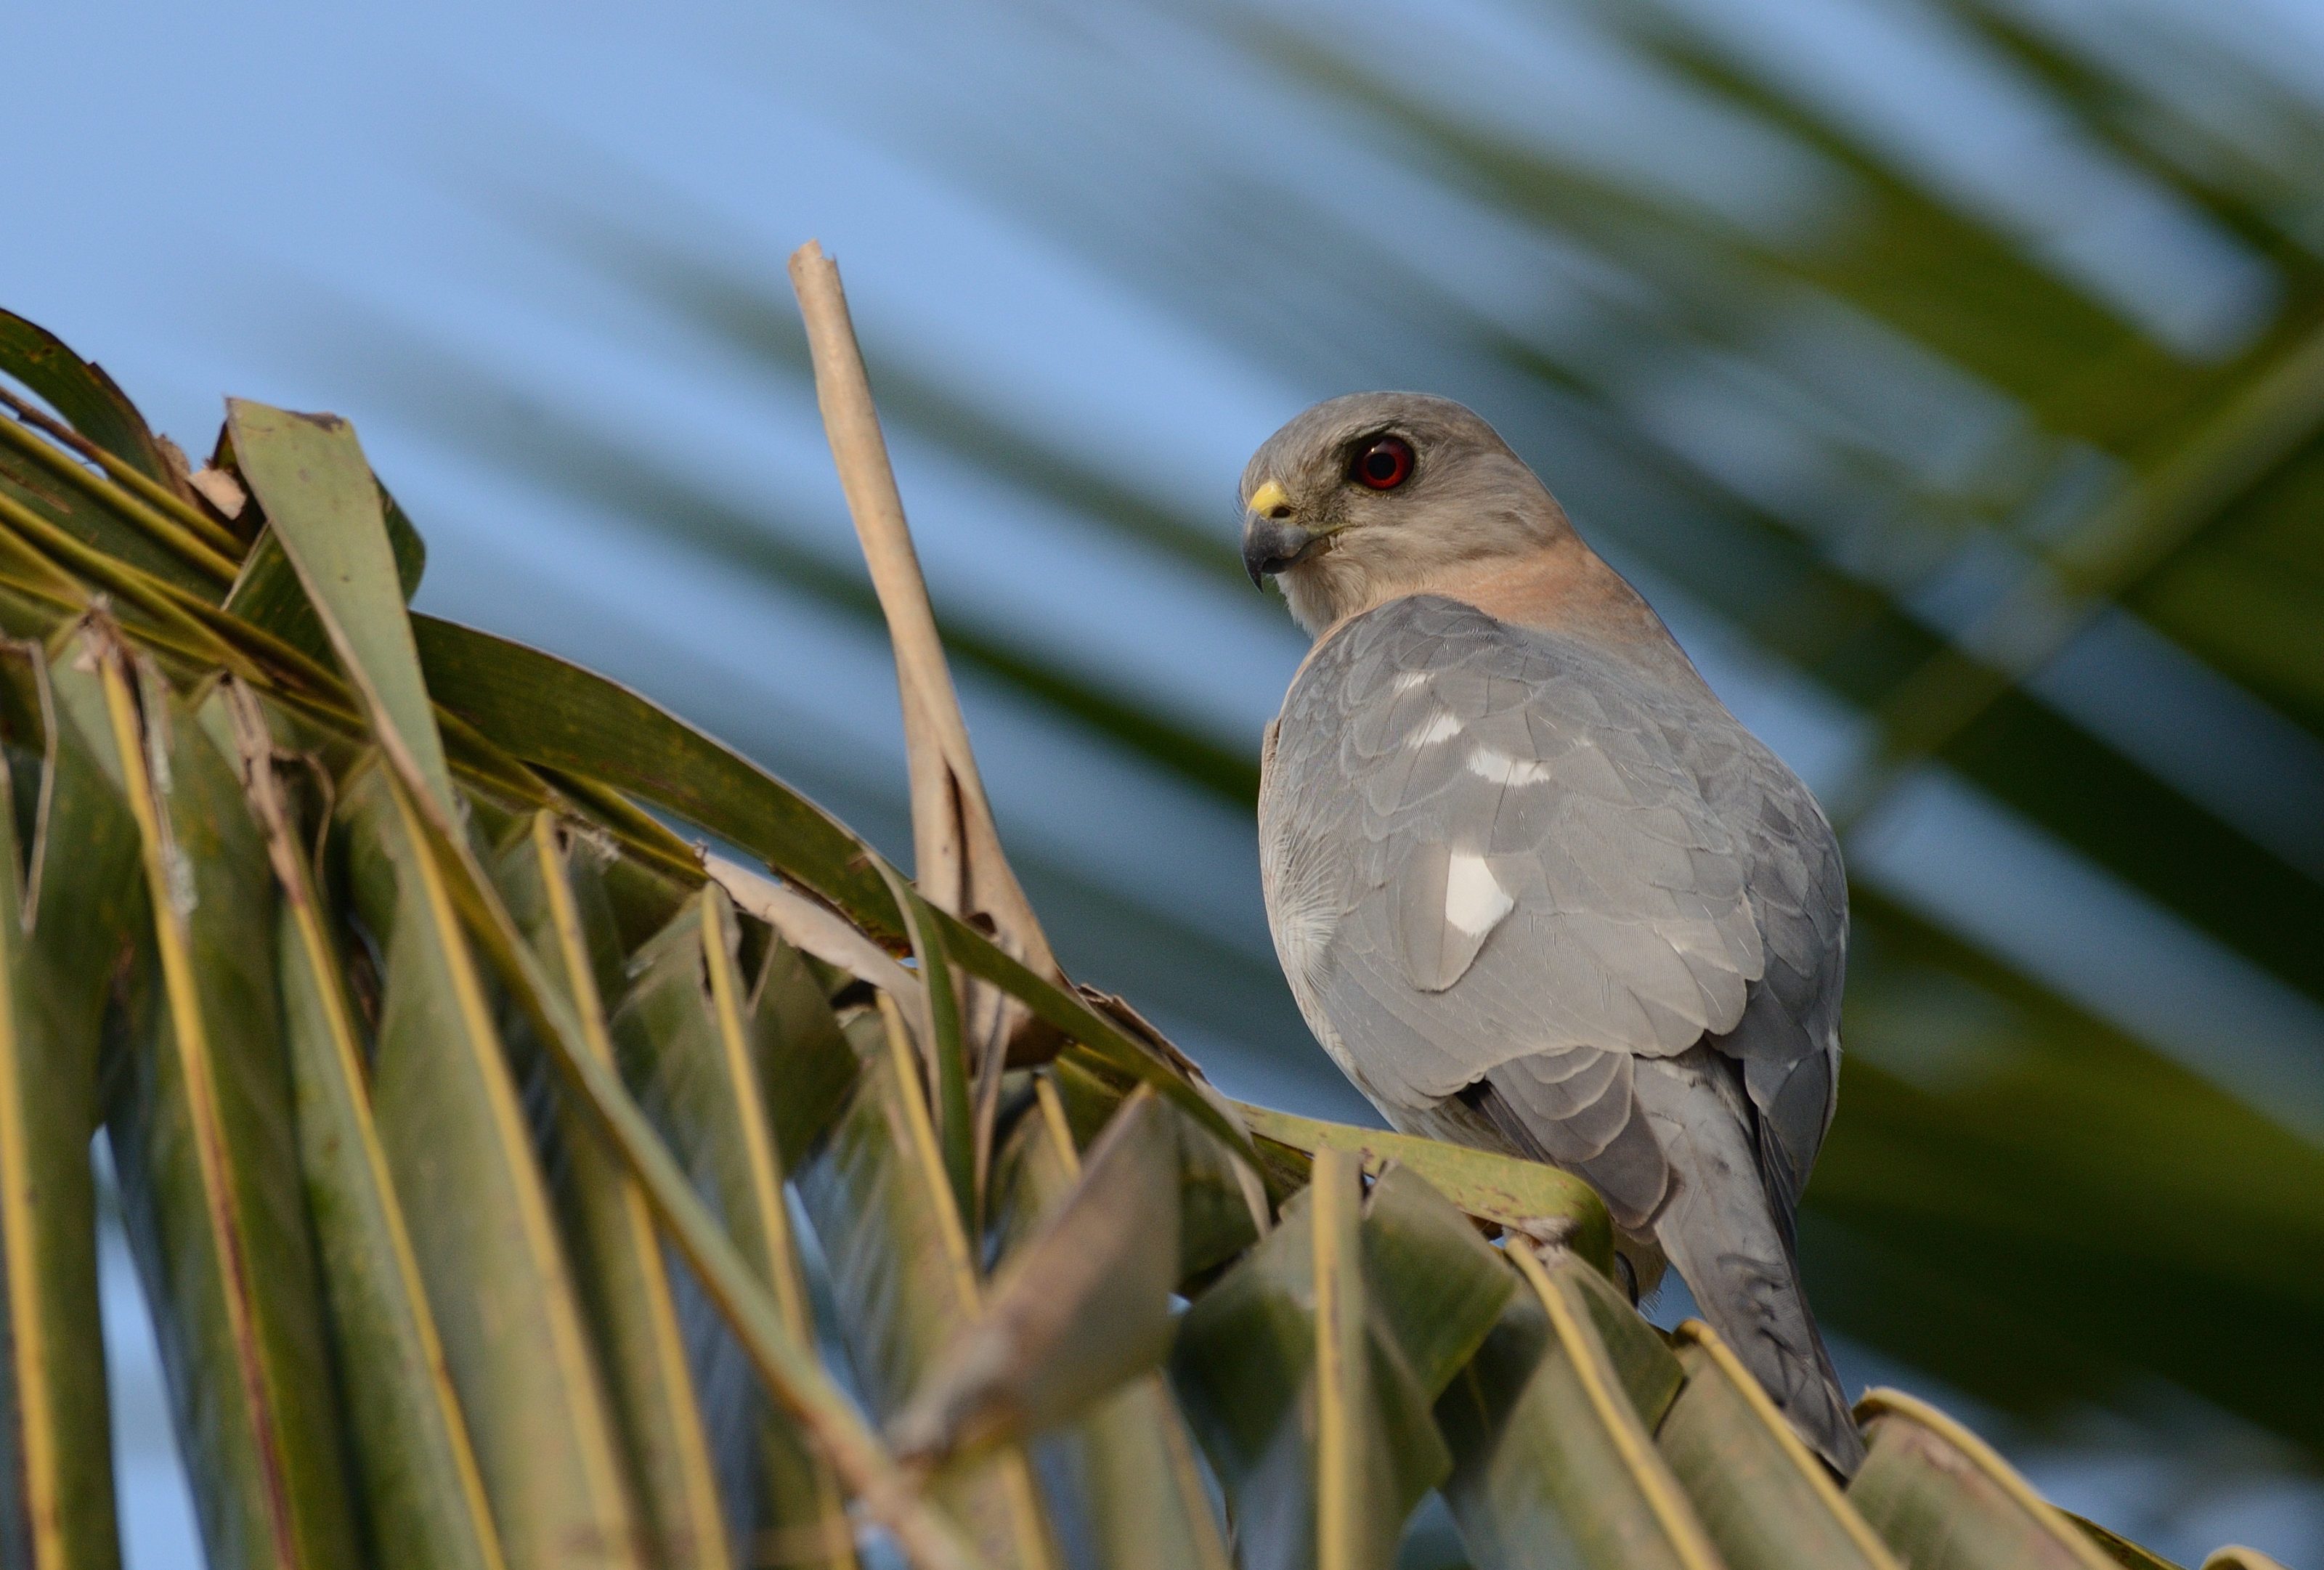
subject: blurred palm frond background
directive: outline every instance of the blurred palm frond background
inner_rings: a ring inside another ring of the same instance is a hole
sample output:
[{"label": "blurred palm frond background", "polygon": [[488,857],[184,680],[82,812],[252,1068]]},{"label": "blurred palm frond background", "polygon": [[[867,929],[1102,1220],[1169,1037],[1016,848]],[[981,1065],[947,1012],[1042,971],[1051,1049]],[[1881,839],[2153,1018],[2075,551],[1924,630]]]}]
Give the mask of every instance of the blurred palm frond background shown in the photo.
[{"label": "blurred palm frond background", "polygon": [[[210,421],[190,392],[218,383],[352,415],[435,548],[422,606],[544,644],[666,697],[899,852],[907,845],[891,667],[824,452],[780,254],[811,231],[839,253],[1004,834],[1071,970],[1138,1001],[1238,1094],[1325,1115],[1367,1116],[1299,1024],[1264,934],[1250,822],[1258,739],[1303,645],[1240,576],[1231,486],[1250,448],[1311,399],[1371,385],[1444,392],[1491,418],[1664,614],[1735,709],[1810,779],[1845,828],[1857,910],[1841,1113],[1803,1220],[1808,1278],[1851,1381],[1890,1379],[1985,1413],[2051,1493],[2166,1550],[2240,1536],[2298,1564],[2324,1547],[2324,26],[2293,6],[2096,0],[1480,0],[1089,8],[1028,3],[974,14],[897,4],[776,18],[718,3],[558,25],[523,8],[154,35],[27,89],[58,102],[107,72],[127,107],[9,175],[9,208],[81,215],[95,272],[0,261],[7,303],[86,345],[146,344],[147,365],[109,364],[184,439]],[[216,138],[119,157],[113,138],[168,126]]]}]

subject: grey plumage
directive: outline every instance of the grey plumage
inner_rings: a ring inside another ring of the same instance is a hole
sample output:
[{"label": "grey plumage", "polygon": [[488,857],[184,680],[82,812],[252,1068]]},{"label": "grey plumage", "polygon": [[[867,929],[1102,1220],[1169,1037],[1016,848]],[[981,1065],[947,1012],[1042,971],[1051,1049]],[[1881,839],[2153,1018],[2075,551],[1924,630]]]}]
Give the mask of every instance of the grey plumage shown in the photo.
[{"label": "grey plumage", "polygon": [[1673,645],[1591,638],[1502,621],[1462,601],[1421,593],[1389,598],[1329,630],[1294,682],[1268,743],[1259,809],[1263,881],[1278,951],[1304,1015],[1342,1069],[1399,1128],[1506,1148],[1576,1170],[1599,1187],[1625,1233],[1657,1243],[1687,1279],[1704,1313],[1816,1447],[1844,1471],[1863,1454],[1796,1277],[1791,1217],[1834,1110],[1846,919],[1842,864],[1832,833],[1805,786],[1722,706]]}]

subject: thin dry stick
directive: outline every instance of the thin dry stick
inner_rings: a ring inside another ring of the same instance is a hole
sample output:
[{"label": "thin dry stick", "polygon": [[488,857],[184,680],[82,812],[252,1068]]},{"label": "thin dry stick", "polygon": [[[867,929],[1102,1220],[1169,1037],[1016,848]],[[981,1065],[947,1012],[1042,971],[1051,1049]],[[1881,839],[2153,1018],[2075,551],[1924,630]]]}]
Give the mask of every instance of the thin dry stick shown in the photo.
[{"label": "thin dry stick", "polygon": [[896,484],[836,266],[813,240],[791,255],[788,271],[799,300],[810,346],[819,405],[836,466],[896,651],[912,780],[917,882],[926,898],[956,916],[988,916],[1003,943],[1037,974],[1063,984],[1052,950],[1001,850],[974,760]]},{"label": "thin dry stick", "polygon": [[[838,472],[896,652],[911,784],[916,882],[929,902],[960,918],[986,917],[1000,945],[1043,978],[1067,986],[1041,928],[1003,853],[971,746],[896,484],[836,266],[812,240],[791,255],[788,271],[803,312],[821,411]],[[973,1113],[974,1194],[983,1196],[1003,1066],[1010,1060],[1038,1061],[1054,1053],[1058,1038],[1028,1010],[997,988],[965,982],[959,991],[965,1037],[972,1044],[978,1084]]]}]

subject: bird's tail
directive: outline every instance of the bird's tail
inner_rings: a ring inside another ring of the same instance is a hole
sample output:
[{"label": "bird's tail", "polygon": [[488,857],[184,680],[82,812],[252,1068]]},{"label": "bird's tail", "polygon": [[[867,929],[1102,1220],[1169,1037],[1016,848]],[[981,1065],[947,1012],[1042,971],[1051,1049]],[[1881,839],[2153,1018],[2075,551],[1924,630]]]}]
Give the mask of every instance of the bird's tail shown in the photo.
[{"label": "bird's tail", "polygon": [[1677,1058],[1640,1060],[1635,1087],[1673,1168],[1674,1187],[1654,1222],[1654,1235],[1690,1288],[1704,1317],[1756,1377],[1807,1443],[1844,1475],[1852,1475],[1864,1457],[1863,1445],[1803,1289],[1786,1227],[1779,1224],[1758,1168],[1745,1117],[1720,1065],[1699,1047]]}]

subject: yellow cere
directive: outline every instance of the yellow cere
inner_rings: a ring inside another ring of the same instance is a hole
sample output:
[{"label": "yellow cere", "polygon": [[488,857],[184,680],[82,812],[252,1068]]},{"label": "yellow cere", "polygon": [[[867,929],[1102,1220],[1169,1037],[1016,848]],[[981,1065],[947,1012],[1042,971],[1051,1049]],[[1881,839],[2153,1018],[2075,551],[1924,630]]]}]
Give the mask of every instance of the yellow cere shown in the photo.
[{"label": "yellow cere", "polygon": [[1278,481],[1268,480],[1255,490],[1246,503],[1247,512],[1264,516],[1277,506],[1286,505],[1289,500],[1286,491]]}]

